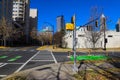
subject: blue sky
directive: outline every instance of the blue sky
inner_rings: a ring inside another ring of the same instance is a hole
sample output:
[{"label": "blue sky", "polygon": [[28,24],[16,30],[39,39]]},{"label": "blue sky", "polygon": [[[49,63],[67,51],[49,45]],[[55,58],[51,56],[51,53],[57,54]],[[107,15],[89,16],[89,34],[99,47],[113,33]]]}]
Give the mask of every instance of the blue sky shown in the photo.
[{"label": "blue sky", "polygon": [[44,22],[48,22],[52,24],[53,26],[54,24],[55,30],[56,32],[56,17],[60,15],[64,15],[65,21],[66,22],[70,22],[71,18],[71,15],[72,17],[75,12],[76,15],[76,26],[79,26],[84,24],[87,23],[90,17],[91,12],[91,8],[93,7],[97,7],[99,11],[103,12],[106,17],[107,15],[108,20],[110,20],[112,21],[107,24],[109,29],[112,30],[116,29],[115,28],[115,25],[120,17],[120,0],[30,0],[30,7],[33,8],[37,8],[38,10],[38,30],[41,30],[44,23]]}]

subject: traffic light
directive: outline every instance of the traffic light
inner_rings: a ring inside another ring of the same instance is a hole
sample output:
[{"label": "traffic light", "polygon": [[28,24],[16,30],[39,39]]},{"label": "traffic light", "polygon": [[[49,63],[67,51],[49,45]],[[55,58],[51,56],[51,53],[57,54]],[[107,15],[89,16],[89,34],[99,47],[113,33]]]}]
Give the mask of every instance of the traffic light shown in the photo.
[{"label": "traffic light", "polygon": [[98,27],[98,21],[96,19],[95,24],[95,26]]},{"label": "traffic light", "polygon": [[71,23],[74,24],[75,20],[75,16],[72,16],[71,19]]},{"label": "traffic light", "polygon": [[73,24],[74,23],[73,16],[71,18],[71,23]]}]

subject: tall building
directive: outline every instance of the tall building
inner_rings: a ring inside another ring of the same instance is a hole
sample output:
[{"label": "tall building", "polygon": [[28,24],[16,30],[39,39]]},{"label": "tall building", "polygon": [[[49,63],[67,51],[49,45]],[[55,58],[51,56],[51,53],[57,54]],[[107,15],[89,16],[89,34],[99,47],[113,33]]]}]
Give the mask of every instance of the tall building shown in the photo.
[{"label": "tall building", "polygon": [[24,33],[26,37],[26,42],[28,42],[29,38],[28,40],[29,36],[29,15],[30,5],[30,1],[28,0],[13,0],[13,16],[12,16],[14,23],[17,27],[21,27],[22,28]]},{"label": "tall building", "polygon": [[23,0],[13,0],[13,20],[16,21],[24,21],[24,19],[25,15],[24,17],[25,11],[25,1]]},{"label": "tall building", "polygon": [[116,32],[120,32],[120,19],[119,19],[116,25]]},{"label": "tall building", "polygon": [[38,10],[36,9],[30,9],[30,18],[28,19],[30,19],[29,23],[30,27],[30,33],[33,28],[36,30],[37,30],[37,27],[38,23],[37,25],[38,19]]},{"label": "tall building", "polygon": [[3,16],[7,21],[7,23],[12,24],[12,10],[13,6],[12,8],[13,3],[12,5],[12,0],[0,0],[0,20],[1,20]]},{"label": "tall building", "polygon": [[61,31],[61,29],[64,29],[65,31],[65,23],[64,16],[58,16],[56,20],[57,20],[57,32]]},{"label": "tall building", "polygon": [[104,30],[105,29],[106,30],[107,29],[106,24],[106,18],[103,13],[100,18],[100,23],[101,27],[100,25],[100,30]]}]

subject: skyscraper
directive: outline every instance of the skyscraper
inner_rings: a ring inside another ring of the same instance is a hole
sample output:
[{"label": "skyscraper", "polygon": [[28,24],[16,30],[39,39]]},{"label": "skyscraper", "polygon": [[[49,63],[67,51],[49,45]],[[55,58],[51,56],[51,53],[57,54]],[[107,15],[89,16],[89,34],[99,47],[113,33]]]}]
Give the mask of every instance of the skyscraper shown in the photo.
[{"label": "skyscraper", "polygon": [[116,25],[116,32],[120,32],[120,19],[119,19]]},{"label": "skyscraper", "polygon": [[100,23],[101,27],[100,25],[100,30],[104,30],[105,29],[106,30],[107,29],[106,26],[106,19],[103,13],[100,18]]},{"label": "skyscraper", "polygon": [[37,30],[37,26],[38,18],[38,10],[36,9],[30,9],[30,24],[29,22],[30,26],[30,33],[33,28],[36,30]]},{"label": "skyscraper", "polygon": [[57,20],[57,32],[61,31],[63,28],[65,31],[65,23],[64,16],[58,16],[56,20]]},{"label": "skyscraper", "polygon": [[13,20],[16,21],[24,21],[25,17],[25,0],[13,0]]},{"label": "skyscraper", "polygon": [[19,27],[21,27],[26,37],[26,42],[28,42],[29,34],[29,15],[30,5],[30,1],[28,0],[13,0],[13,17],[12,15],[14,23],[14,24]]},{"label": "skyscraper", "polygon": [[6,19],[7,23],[12,24],[12,7],[13,9],[12,4],[12,0],[0,0],[0,21],[2,18],[3,17]]}]

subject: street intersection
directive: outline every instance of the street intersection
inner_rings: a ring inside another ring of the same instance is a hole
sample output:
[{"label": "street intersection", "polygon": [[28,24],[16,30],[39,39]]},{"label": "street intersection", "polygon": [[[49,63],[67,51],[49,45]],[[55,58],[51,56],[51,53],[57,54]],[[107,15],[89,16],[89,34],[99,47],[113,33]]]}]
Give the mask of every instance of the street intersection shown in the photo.
[{"label": "street intersection", "polygon": [[[66,52],[52,52],[47,50],[41,51],[37,51],[36,48],[38,47],[28,47],[30,48],[26,47],[28,48],[12,48],[4,50],[0,50],[0,77],[3,77],[10,74],[21,71],[22,70],[23,70],[36,67],[39,66],[45,65],[49,64],[62,62],[69,61],[68,57],[67,59],[68,53]],[[116,57],[120,58],[120,56],[119,52],[113,53],[114,52],[109,52],[110,57]],[[94,55],[105,55],[105,53],[98,52],[96,53],[91,53]],[[77,55],[87,55],[87,53],[83,52],[77,52]]]}]

